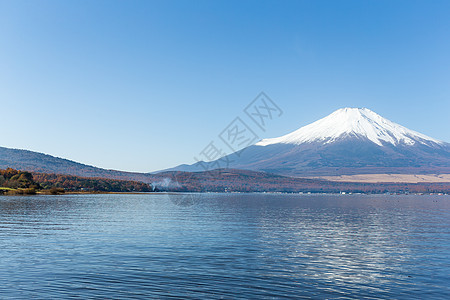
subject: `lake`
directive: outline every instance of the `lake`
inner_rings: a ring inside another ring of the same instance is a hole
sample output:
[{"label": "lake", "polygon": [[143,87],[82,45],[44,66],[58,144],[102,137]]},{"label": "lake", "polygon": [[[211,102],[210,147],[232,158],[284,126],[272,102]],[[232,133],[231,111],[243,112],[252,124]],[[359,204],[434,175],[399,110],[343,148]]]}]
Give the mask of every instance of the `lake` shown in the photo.
[{"label": "lake", "polygon": [[0,196],[0,299],[110,298],[119,299],[145,298],[242,299],[293,298],[335,299],[341,298],[426,299],[450,299],[450,196],[409,195],[307,195],[265,194],[203,194],[191,195],[136,194],[120,195]]}]

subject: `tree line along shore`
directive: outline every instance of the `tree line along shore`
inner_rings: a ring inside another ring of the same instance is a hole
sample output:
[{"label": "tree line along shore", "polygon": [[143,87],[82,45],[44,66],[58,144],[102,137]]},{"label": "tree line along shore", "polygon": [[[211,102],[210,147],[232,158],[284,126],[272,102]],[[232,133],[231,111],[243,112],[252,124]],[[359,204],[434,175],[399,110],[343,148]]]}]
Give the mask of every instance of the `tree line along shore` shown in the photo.
[{"label": "tree line along shore", "polygon": [[80,193],[115,192],[152,192],[154,188],[150,185],[142,182],[108,179],[104,178],[91,178],[68,175],[35,173],[8,168],[0,170],[0,195],[22,195],[45,194]]}]

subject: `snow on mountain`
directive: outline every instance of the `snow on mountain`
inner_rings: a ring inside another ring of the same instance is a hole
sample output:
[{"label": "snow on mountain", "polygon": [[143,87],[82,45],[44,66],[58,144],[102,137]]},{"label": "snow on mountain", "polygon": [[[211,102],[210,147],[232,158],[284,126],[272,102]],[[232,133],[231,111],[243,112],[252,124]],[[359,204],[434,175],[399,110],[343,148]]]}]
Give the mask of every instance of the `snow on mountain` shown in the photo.
[{"label": "snow on mountain", "polygon": [[385,142],[394,145],[404,144],[407,145],[414,145],[415,143],[430,144],[428,143],[442,144],[442,142],[402,126],[384,118],[372,111],[366,108],[342,108],[323,118],[315,122],[286,135],[276,138],[264,139],[256,144],[258,146],[265,146],[275,144],[291,144],[298,145],[304,143],[319,142],[330,143],[347,136],[352,136],[366,138],[381,147]]}]

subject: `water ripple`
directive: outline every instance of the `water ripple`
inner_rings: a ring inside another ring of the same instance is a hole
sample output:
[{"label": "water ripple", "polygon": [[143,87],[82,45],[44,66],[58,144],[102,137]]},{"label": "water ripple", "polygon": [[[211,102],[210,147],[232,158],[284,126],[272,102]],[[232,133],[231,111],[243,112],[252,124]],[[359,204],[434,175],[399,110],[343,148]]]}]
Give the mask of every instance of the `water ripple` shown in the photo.
[{"label": "water ripple", "polygon": [[444,299],[450,296],[450,196],[368,196],[358,195],[336,196],[314,195],[212,194],[197,195],[195,206],[178,206],[165,194],[144,195],[82,195],[7,197],[0,197],[0,299],[96,298],[135,299],[149,298],[286,299],[299,298],[340,299]]}]

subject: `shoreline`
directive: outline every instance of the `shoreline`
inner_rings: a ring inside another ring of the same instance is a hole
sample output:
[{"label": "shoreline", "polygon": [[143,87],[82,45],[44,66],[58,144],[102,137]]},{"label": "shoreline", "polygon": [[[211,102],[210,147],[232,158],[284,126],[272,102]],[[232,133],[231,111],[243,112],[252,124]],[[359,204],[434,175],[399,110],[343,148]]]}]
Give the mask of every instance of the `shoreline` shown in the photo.
[{"label": "shoreline", "polygon": [[444,192],[422,193],[408,193],[410,192],[402,193],[393,192],[381,193],[371,193],[349,192],[331,193],[321,192],[263,192],[265,191],[257,192],[186,192],[121,192],[85,191],[70,191],[62,193],[54,194],[42,192],[37,192],[34,194],[0,194],[0,196],[49,196],[74,195],[97,195],[95,194],[104,195],[110,194],[115,195],[172,195],[195,194],[253,194],[276,195],[292,195],[313,196],[326,195],[347,196],[364,195],[369,196],[373,195],[396,196],[409,196],[413,195],[418,196],[449,196],[450,194]]}]

